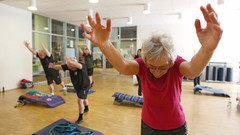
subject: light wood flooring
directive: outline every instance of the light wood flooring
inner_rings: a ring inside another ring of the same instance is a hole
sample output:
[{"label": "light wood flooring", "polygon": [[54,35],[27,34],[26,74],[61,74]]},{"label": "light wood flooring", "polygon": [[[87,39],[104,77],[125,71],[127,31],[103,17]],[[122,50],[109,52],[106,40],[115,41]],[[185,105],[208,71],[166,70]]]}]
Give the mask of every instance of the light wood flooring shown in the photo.
[{"label": "light wood flooring", "polygon": [[[141,107],[118,105],[113,105],[114,98],[111,96],[116,92],[120,92],[133,95],[137,95],[138,86],[134,86],[132,78],[128,76],[106,75],[97,74],[93,75],[94,85],[92,89],[97,92],[88,95],[89,105],[90,111],[84,114],[84,122],[79,125],[99,131],[107,135],[140,135]],[[203,82],[200,84],[218,89],[222,89],[229,93],[232,97],[232,108],[230,112],[227,111],[227,103],[229,98],[205,95],[193,95],[193,83],[190,81],[183,81],[182,88],[183,88],[181,105],[182,104],[186,117],[189,135],[240,135],[240,112],[236,110],[237,103],[235,99],[237,94],[237,91],[240,92],[240,84],[232,83],[209,83]],[[69,93],[66,95],[58,91],[62,88],[55,84],[55,94],[61,96],[65,99],[66,103],[55,108],[49,108],[44,106],[33,104],[28,104],[20,108],[14,108],[20,95],[25,94],[29,89],[18,89],[5,91],[5,93],[0,93],[0,135],[30,135],[37,131],[62,118],[70,121],[75,122],[78,116],[77,96],[73,93]],[[40,84],[39,86],[35,86],[34,89],[49,93],[47,84]],[[64,79],[65,83],[70,83],[69,79]]]}]

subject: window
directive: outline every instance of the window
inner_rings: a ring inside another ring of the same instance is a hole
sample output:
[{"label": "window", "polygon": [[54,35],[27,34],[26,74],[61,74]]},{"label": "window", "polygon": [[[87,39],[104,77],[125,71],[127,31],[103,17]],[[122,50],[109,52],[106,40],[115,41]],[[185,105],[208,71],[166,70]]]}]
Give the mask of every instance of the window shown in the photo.
[{"label": "window", "polygon": [[52,33],[54,34],[63,35],[63,22],[58,21],[56,20],[52,20]]},{"label": "window", "polygon": [[121,27],[121,38],[136,38],[137,32],[137,27],[135,26],[133,27]]},{"label": "window", "polygon": [[45,32],[49,33],[48,18],[34,14],[32,17],[32,19],[33,25],[32,23],[33,30],[41,32]]},{"label": "window", "polygon": [[57,36],[52,36],[52,53],[54,60],[60,63],[63,61],[63,37]]},{"label": "window", "polygon": [[75,37],[75,25],[67,24],[67,36]]}]

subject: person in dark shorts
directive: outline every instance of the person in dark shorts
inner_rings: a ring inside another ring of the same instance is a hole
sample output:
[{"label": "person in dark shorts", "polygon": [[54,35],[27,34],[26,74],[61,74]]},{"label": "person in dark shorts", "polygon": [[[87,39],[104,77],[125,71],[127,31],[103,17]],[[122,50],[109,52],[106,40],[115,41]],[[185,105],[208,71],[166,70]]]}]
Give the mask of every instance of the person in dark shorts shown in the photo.
[{"label": "person in dark shorts", "polygon": [[33,53],[33,55],[37,56],[39,58],[45,73],[48,85],[51,95],[54,95],[54,92],[53,79],[57,85],[61,85],[64,91],[64,95],[65,93],[66,95],[67,89],[64,84],[64,83],[61,79],[61,77],[58,70],[56,70],[48,68],[49,63],[52,62],[52,63],[56,61],[53,60],[53,58],[51,54],[45,47],[43,43],[41,41],[41,44],[42,48],[44,49],[37,52],[28,45],[30,44],[26,41],[24,41],[25,46],[29,49],[29,51]]},{"label": "person in dark shorts", "polygon": [[[138,49],[137,54],[136,56],[132,51],[133,47],[133,43],[132,45],[131,43],[130,52],[131,55],[134,59],[141,58],[141,49]],[[142,96],[141,82],[141,80],[139,76],[137,75],[136,75],[138,83],[138,87],[139,85],[138,90],[138,95],[141,96]]]},{"label": "person in dark shorts", "polygon": [[88,106],[88,104],[87,95],[90,88],[90,84],[87,73],[86,65],[81,63],[78,63],[75,59],[71,59],[66,56],[63,58],[66,60],[67,64],[61,65],[55,65],[54,63],[50,63],[48,68],[52,68],[58,70],[65,70],[63,71],[69,70],[71,80],[75,90],[76,90],[78,98],[77,103],[78,101],[79,111],[79,117],[77,121],[74,123],[79,124],[82,122],[83,122],[83,113],[89,111]]},{"label": "person in dark shorts", "polygon": [[86,65],[88,73],[88,77],[90,81],[91,87],[92,87],[94,82],[92,81],[93,71],[93,66],[94,68],[93,63],[93,56],[91,51],[88,47],[86,44],[85,47],[84,53],[82,50],[79,44],[78,46],[79,52],[80,52],[84,59],[84,62]]}]

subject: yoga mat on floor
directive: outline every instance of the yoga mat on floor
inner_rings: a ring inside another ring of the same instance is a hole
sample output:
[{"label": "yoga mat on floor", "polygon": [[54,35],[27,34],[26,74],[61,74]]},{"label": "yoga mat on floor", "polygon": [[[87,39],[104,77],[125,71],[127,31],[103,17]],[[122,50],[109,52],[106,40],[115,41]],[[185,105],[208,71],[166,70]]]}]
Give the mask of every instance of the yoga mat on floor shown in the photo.
[{"label": "yoga mat on floor", "polygon": [[[49,131],[51,131],[51,135],[62,135],[64,134],[59,134],[55,129],[54,131],[54,127],[55,127],[61,124],[65,124],[67,121],[68,123],[68,121],[64,119],[61,119],[53,123],[38,131],[32,134],[33,135],[49,135]],[[104,135],[104,134],[98,131],[94,130],[84,127],[80,126],[76,124],[72,124],[72,126],[77,128],[77,130],[80,130],[82,132],[92,132],[88,134],[82,134],[85,135]],[[92,133],[94,134],[91,134]]]}]

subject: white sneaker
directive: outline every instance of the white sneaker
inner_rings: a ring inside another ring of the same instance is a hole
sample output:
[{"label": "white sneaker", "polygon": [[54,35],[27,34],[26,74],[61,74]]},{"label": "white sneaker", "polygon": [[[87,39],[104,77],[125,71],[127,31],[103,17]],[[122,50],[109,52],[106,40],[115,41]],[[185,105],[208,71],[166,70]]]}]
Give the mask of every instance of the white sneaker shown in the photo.
[{"label": "white sneaker", "polygon": [[65,87],[64,86],[63,91],[64,95],[68,94],[67,93],[67,88]]},{"label": "white sneaker", "polygon": [[54,94],[55,93],[51,93],[52,97]]}]

